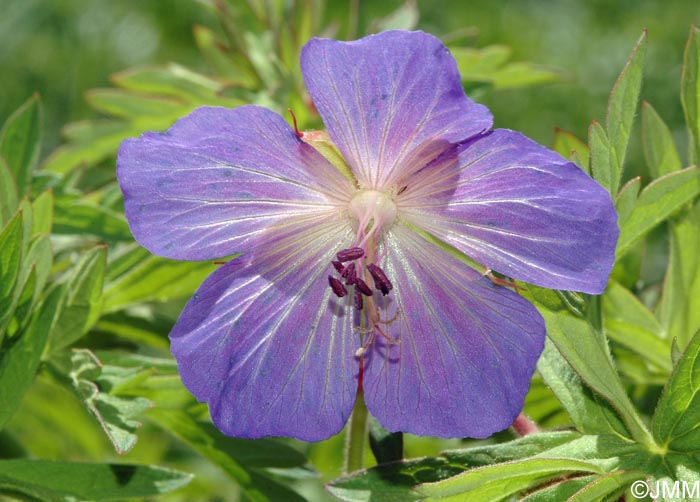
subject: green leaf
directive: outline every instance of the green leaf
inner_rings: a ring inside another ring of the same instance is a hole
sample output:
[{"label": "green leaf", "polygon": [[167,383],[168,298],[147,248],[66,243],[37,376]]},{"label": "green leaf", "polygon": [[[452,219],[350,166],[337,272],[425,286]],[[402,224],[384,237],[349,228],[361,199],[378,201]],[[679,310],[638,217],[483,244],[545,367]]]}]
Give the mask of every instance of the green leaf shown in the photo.
[{"label": "green leaf", "polygon": [[[287,500],[291,502],[304,501],[301,497],[294,492],[277,484],[270,479],[258,474],[249,472],[237,461],[216,445],[216,441],[205,429],[186,413],[178,410],[168,410],[156,408],[149,412],[148,417],[156,424],[185,443],[222,470],[232,479],[238,483],[248,500],[256,502],[261,501]],[[284,492],[284,497],[280,497],[280,492]]]},{"label": "green leaf", "polygon": [[655,178],[680,170],[682,165],[670,131],[668,127],[652,106],[648,102],[642,101],[642,142],[645,159],[651,176]]},{"label": "green leaf", "polygon": [[666,219],[682,206],[700,194],[700,167],[690,167],[661,177],[649,184],[639,195],[634,208],[627,218],[619,220],[620,235],[618,240],[616,254],[618,258],[624,255],[636,241],[657,225]]},{"label": "green leaf", "polygon": [[419,485],[415,490],[420,494],[426,496],[428,500],[454,501],[475,500],[482,502],[494,502],[502,500],[509,496],[534,487],[554,478],[573,473],[601,473],[600,468],[590,463],[575,460],[551,458],[535,458],[477,468],[445,480],[433,483]]},{"label": "green leaf", "polygon": [[101,309],[103,281],[106,267],[107,248],[103,246],[96,246],[85,253],[74,269],[67,283],[62,288],[64,292],[54,331],[51,338],[51,352],[67,347],[85,334],[99,318]]},{"label": "green leaf", "polygon": [[566,500],[581,488],[598,476],[593,475],[584,476],[556,481],[549,485],[537,490],[522,498],[519,502],[560,502]]},{"label": "green leaf", "polygon": [[133,239],[126,220],[123,215],[100,206],[89,203],[76,197],[61,197],[56,200],[54,208],[53,227],[53,232],[57,234],[82,235],[92,235],[109,244],[126,241],[131,242]]},{"label": "green leaf", "polygon": [[636,112],[641,87],[646,51],[646,29],[634,47],[630,56],[614,86],[610,96],[606,121],[606,127],[612,152],[611,156],[616,164],[615,171],[618,177],[611,186],[617,189],[620,180],[630,134]]},{"label": "green leaf", "polygon": [[18,207],[18,197],[16,184],[13,176],[5,160],[0,155],[0,228],[2,228],[11,218],[15,213]]},{"label": "green leaf", "polygon": [[641,190],[641,177],[635,177],[628,181],[619,192],[615,204],[618,215],[618,222],[622,222],[627,221],[634,210],[636,206],[638,197]]},{"label": "green leaf", "polygon": [[681,350],[686,346],[692,334],[700,328],[700,203],[696,203],[688,212],[684,213],[680,219],[670,221],[670,250],[669,263],[663,287],[661,301],[657,311],[657,316],[664,330],[666,337],[672,340],[676,340]]},{"label": "green leaf", "polygon": [[624,425],[607,403],[593,393],[581,380],[551,341],[547,340],[545,344],[545,348],[538,362],[537,368],[545,383],[554,393],[578,430],[587,434],[604,433],[614,433],[625,437],[629,435]]},{"label": "green leaf", "polygon": [[675,367],[659,401],[652,422],[652,429],[654,436],[663,447],[679,452],[700,452],[700,429],[698,425],[700,421],[700,331],[694,335],[684,353]]},{"label": "green leaf", "polygon": [[561,306],[556,310],[544,306],[539,302],[535,304],[545,320],[548,337],[582,380],[593,390],[605,398],[619,414],[633,438],[643,444],[654,444],[650,436],[628,396],[616,371],[605,339],[593,329],[589,323],[582,319],[571,315],[565,307]]},{"label": "green leaf", "polygon": [[372,452],[378,464],[382,464],[403,459],[403,432],[390,432],[385,428],[372,416],[369,417],[369,441]]},{"label": "green leaf", "polygon": [[618,470],[597,478],[589,483],[572,496],[567,499],[567,502],[597,502],[602,500],[606,500],[613,495],[618,495],[629,485],[634,481],[646,478],[646,472],[631,470]]},{"label": "green leaf", "polygon": [[369,33],[376,33],[391,30],[414,30],[419,20],[419,14],[415,0],[407,0],[399,7],[387,16],[374,20],[368,30]]},{"label": "green leaf", "polygon": [[9,339],[4,339],[0,353],[0,403],[0,428],[1,430],[18,408],[24,395],[31,384],[38,367],[47,342],[48,336],[53,326],[56,312],[60,299],[60,290],[56,289],[45,299],[43,303],[33,314],[27,328]]},{"label": "green leaf", "polygon": [[128,464],[98,464],[28,460],[0,460],[0,491],[22,495],[47,502],[90,501],[124,500],[128,498],[154,496],[172,491],[189,483],[192,478],[190,474],[154,466],[144,466]]},{"label": "green leaf", "polygon": [[588,146],[581,140],[573,134],[567,131],[560,129],[556,129],[553,149],[565,158],[574,161],[585,171],[589,174],[590,152]]},{"label": "green leaf", "polygon": [[5,159],[16,181],[18,194],[21,197],[28,193],[33,170],[36,164],[40,149],[41,123],[41,108],[38,95],[34,95],[10,116],[0,132],[0,156]]},{"label": "green leaf", "polygon": [[37,197],[32,203],[33,220],[32,237],[39,235],[49,235],[52,229],[53,213],[53,207],[54,201],[52,191],[48,190]]},{"label": "green leaf", "polygon": [[589,128],[590,166],[589,170],[595,180],[608,190],[614,198],[617,194],[621,172],[619,166],[613,158],[613,150],[607,134],[601,124],[594,120]]},{"label": "green leaf", "polygon": [[690,141],[689,140],[690,163],[698,163],[700,160],[700,29],[692,25],[689,35],[684,54],[683,67],[681,77],[681,101],[689,133]]},{"label": "green leaf", "polygon": [[653,364],[669,373],[671,369],[670,346],[661,338],[662,328],[652,313],[628,290],[614,282],[610,282],[603,297],[604,324],[606,329],[606,333],[610,338],[638,355],[644,360]]},{"label": "green leaf", "polygon": [[2,343],[4,327],[8,321],[12,313],[12,305],[15,298],[14,289],[20,270],[21,256],[22,252],[23,228],[22,213],[18,212],[8,223],[0,233],[0,343]]},{"label": "green leaf", "polygon": [[[144,116],[162,115],[168,117],[177,117],[184,112],[183,102],[177,99],[154,96],[139,95],[120,89],[92,89],[86,92],[86,101],[95,109],[105,114],[120,118],[137,120]],[[74,135],[72,139],[78,139]]]},{"label": "green leaf", "polygon": [[487,466],[496,463],[518,460],[547,452],[577,439],[581,436],[574,432],[561,431],[533,434],[505,443],[487,445],[443,452],[437,457],[414,459],[380,465],[370,469],[359,471],[333,481],[326,487],[332,494],[345,501],[366,501],[369,493],[373,496],[368,500],[380,500],[384,502],[400,502],[425,498],[412,489],[421,483],[433,482],[450,478],[476,467]]},{"label": "green leaf", "polygon": [[152,301],[164,301],[190,295],[217,266],[209,262],[178,262],[154,256],[142,248],[135,248],[119,259],[115,266],[119,267],[124,261],[133,266],[124,273],[110,281],[105,287],[103,311],[108,312],[116,311],[137,303]]},{"label": "green leaf", "polygon": [[[142,425],[131,418],[152,407],[152,403],[147,399],[140,397],[127,398],[115,396],[110,393],[116,384],[138,377],[140,369],[128,371],[125,378],[123,369],[105,366],[89,350],[72,350],[71,357],[71,368],[68,375],[76,392],[97,420],[118,454],[123,454],[129,451],[135,445],[138,438],[133,432]],[[115,371],[122,374],[115,380],[114,375]]]}]

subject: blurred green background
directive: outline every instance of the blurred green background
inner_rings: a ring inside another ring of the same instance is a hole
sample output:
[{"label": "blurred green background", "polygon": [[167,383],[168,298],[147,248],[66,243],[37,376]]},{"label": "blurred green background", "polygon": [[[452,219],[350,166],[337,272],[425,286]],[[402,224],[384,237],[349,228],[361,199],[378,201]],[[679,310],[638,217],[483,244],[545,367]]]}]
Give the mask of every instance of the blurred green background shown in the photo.
[{"label": "blurred green background", "polygon": [[[678,87],[683,47],[690,23],[700,24],[700,6],[696,0],[574,1],[528,0],[508,1],[476,0],[417,1],[420,28],[443,37],[469,27],[464,43],[478,47],[498,43],[512,46],[515,61],[529,61],[558,68],[566,74],[563,83],[490,93],[482,99],[494,112],[497,126],[519,129],[542,143],[551,144],[554,127],[564,128],[584,138],[591,119],[603,119],[608,94],[636,39],[645,27],[649,30],[650,45],[642,98],[651,102],[670,126],[682,145],[684,141]],[[206,73],[207,69],[193,42],[192,27],[195,22],[216,28],[216,18],[194,0],[0,0],[0,117],[6,117],[34,91],[40,92],[45,110],[45,153],[60,143],[59,129],[65,123],[95,116],[82,97],[89,88],[109,86],[109,74],[132,66],[173,61]],[[391,0],[380,2],[359,1],[359,34],[374,20],[401,5],[403,1]],[[324,15],[325,19],[346,18],[352,1],[329,1]]]}]

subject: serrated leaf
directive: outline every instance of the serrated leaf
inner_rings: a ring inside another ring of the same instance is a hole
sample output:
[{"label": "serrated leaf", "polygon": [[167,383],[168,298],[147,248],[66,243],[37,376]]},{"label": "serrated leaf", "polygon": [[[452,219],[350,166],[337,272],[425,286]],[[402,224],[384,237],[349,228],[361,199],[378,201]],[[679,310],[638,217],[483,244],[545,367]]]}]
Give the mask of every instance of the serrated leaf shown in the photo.
[{"label": "serrated leaf", "polygon": [[671,133],[668,127],[663,120],[649,103],[645,101],[642,104],[642,142],[645,159],[650,173],[653,178],[657,178],[669,173],[674,172],[682,168],[681,162]]},{"label": "serrated leaf", "polygon": [[651,444],[651,438],[622,384],[615,368],[605,339],[593,329],[591,325],[583,319],[573,316],[562,306],[556,311],[536,301],[535,305],[545,319],[548,337],[582,380],[593,390],[602,396],[618,413],[632,437],[643,444]]},{"label": "serrated leaf", "polygon": [[[249,472],[237,461],[217,446],[215,440],[208,432],[186,413],[178,410],[167,410],[160,408],[150,410],[148,416],[154,423],[185,443],[222,470],[232,479],[238,483],[249,501],[261,501],[288,500],[292,502],[301,502],[305,500],[292,491],[259,474]],[[282,491],[285,495],[280,498]]]},{"label": "serrated leaf", "polygon": [[51,339],[51,352],[57,351],[70,345],[85,334],[99,318],[101,309],[103,281],[106,267],[107,248],[103,246],[96,246],[85,253],[74,269],[71,276],[62,289],[64,291],[56,323]]},{"label": "serrated leaf", "polygon": [[616,252],[618,258],[624,255],[636,241],[657,225],[666,219],[682,206],[700,194],[700,169],[696,167],[690,167],[661,177],[649,184],[639,195],[634,208],[628,217],[619,221],[620,231]]},{"label": "serrated leaf", "polygon": [[10,339],[5,338],[2,343],[2,350],[0,350],[0,402],[4,404],[0,408],[0,428],[1,430],[18,408],[25,393],[31,384],[38,367],[51,330],[54,322],[55,315],[60,299],[60,292],[57,288],[46,298],[43,303],[33,314],[28,326]]},{"label": "serrated leaf", "polygon": [[637,354],[643,360],[653,364],[669,373],[671,369],[670,346],[661,338],[662,328],[654,316],[629,290],[614,282],[610,282],[603,297],[603,311],[606,333],[611,339]]},{"label": "serrated leaf", "polygon": [[580,168],[589,173],[590,153],[588,145],[573,134],[567,131],[560,129],[555,129],[555,135],[553,149],[565,158],[574,161],[574,156]]},{"label": "serrated leaf", "polygon": [[22,217],[22,213],[18,211],[15,215],[0,232],[0,345],[3,341],[3,335],[4,327],[9,320],[12,313],[11,307],[14,300],[14,289],[20,270],[20,265],[22,257],[23,224]]},{"label": "serrated leaf", "polygon": [[[105,286],[103,311],[107,313],[119,310],[133,304],[151,301],[163,301],[191,295],[207,276],[216,269],[216,265],[208,262],[178,262],[151,255],[139,247],[128,254],[134,257],[139,257],[137,261],[128,260],[134,265],[121,275],[115,278]],[[125,256],[120,259],[125,262],[131,256]]]},{"label": "serrated leaf", "polygon": [[34,95],[10,116],[0,132],[0,156],[5,159],[14,177],[20,198],[28,193],[33,170],[36,164],[40,149],[41,121],[41,108],[38,95]]},{"label": "serrated leaf", "polygon": [[617,80],[610,95],[606,120],[606,128],[613,154],[611,157],[616,164],[615,171],[618,177],[611,186],[617,188],[624,164],[628,142],[636,111],[641,87],[646,51],[646,29],[637,42],[629,58]]},{"label": "serrated leaf", "polygon": [[689,144],[689,153],[690,163],[698,163],[700,160],[700,29],[692,25],[691,27],[684,54],[683,67],[681,77],[681,101],[685,117],[690,139]]},{"label": "serrated leaf", "polygon": [[492,464],[517,460],[540,454],[556,448],[578,439],[580,435],[574,432],[561,431],[533,434],[505,443],[480,446],[442,452],[438,457],[411,459],[400,462],[389,463],[353,473],[333,481],[327,487],[328,491],[342,500],[355,502],[369,500],[380,500],[384,502],[401,502],[425,498],[412,489],[415,485],[447,479],[476,467],[488,466]]},{"label": "serrated leaf", "polygon": [[669,262],[663,287],[661,301],[657,311],[657,316],[667,337],[676,341],[681,350],[686,346],[691,335],[700,328],[700,203],[697,203],[679,219],[671,221],[670,230],[670,245]]},{"label": "serrated leaf", "polygon": [[495,502],[503,500],[509,496],[537,486],[551,479],[576,472],[583,473],[601,473],[600,468],[590,463],[566,459],[550,458],[535,458],[478,468],[439,482],[422,484],[415,488],[418,493],[426,497],[426,500],[438,500],[453,502],[462,501],[466,499],[484,502]]},{"label": "serrated leaf", "polygon": [[137,437],[133,432],[142,425],[132,418],[153,406],[150,401],[141,397],[121,397],[110,394],[120,384],[138,377],[141,369],[123,368],[103,365],[90,351],[82,349],[71,351],[71,368],[68,375],[76,392],[96,419],[114,447],[117,454],[124,454],[136,445]]},{"label": "serrated leaf", "polygon": [[0,491],[19,494],[43,501],[52,502],[57,501],[61,502],[90,500],[95,502],[112,500],[116,501],[136,497],[147,497],[169,492],[184,486],[192,479],[192,475],[174,470],[158,467],[127,464],[108,464],[61,462],[42,460],[23,460],[0,460]]},{"label": "serrated leaf", "polygon": [[80,235],[92,235],[109,244],[113,244],[119,242],[132,241],[133,239],[126,220],[123,215],[100,206],[91,204],[81,199],[70,197],[57,198],[54,208],[53,232],[57,234]]},{"label": "serrated leaf", "polygon": [[545,348],[538,362],[537,368],[545,383],[554,393],[574,424],[577,430],[588,434],[605,433],[613,433],[628,437],[629,433],[625,426],[606,402],[594,394],[584,384],[551,341],[547,340],[545,344]]},{"label": "serrated leaf", "polygon": [[641,471],[629,470],[618,470],[596,478],[566,500],[569,502],[595,502],[605,500],[609,497],[618,494],[634,481],[647,478],[645,473]]},{"label": "serrated leaf", "polygon": [[590,167],[589,171],[594,179],[610,192],[613,198],[617,195],[621,173],[619,166],[613,158],[613,152],[609,137],[601,124],[594,120],[589,127]]},{"label": "serrated leaf", "polygon": [[568,499],[568,498],[596,477],[595,475],[589,475],[554,482],[529,494],[521,499],[520,502],[561,502]]},{"label": "serrated leaf", "polygon": [[697,425],[700,421],[700,332],[697,332],[691,340],[683,355],[679,360],[672,373],[660,399],[652,420],[652,430],[655,438],[663,447],[671,449],[677,452],[700,452],[700,429]]},{"label": "serrated leaf", "polygon": [[5,160],[0,155],[0,228],[2,228],[11,218],[15,213],[18,207],[18,197],[16,183],[12,174]]}]

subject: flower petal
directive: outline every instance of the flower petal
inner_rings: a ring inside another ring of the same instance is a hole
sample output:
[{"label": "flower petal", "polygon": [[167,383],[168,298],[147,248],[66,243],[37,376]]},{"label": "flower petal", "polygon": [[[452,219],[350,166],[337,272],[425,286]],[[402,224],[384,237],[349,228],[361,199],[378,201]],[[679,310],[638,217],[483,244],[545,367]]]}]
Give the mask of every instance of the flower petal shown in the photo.
[{"label": "flower petal", "polygon": [[326,211],[347,198],[352,189],[346,179],[310,146],[300,141],[281,116],[258,106],[244,106],[236,109],[204,107],[181,119],[165,133],[146,133],[139,138],[124,141],[120,148],[117,163],[117,174],[125,199],[125,212],[135,238],[153,253],[177,259],[210,259],[232,254],[243,249],[250,249],[265,228],[287,218]]},{"label": "flower petal", "polygon": [[576,166],[552,151],[516,132],[500,129],[471,140],[418,173],[412,179],[400,202],[403,214],[414,224],[452,245],[487,267],[511,277],[550,288],[598,294],[604,290],[613,264],[618,233],[616,212],[608,192]]},{"label": "flower petal", "polygon": [[241,437],[289,436],[308,441],[324,439],[338,432],[344,425],[351,411],[356,393],[358,364],[353,355],[359,344],[349,298],[339,299],[332,294],[326,278],[336,243],[350,239],[350,229],[331,217],[302,222],[293,222],[272,231],[266,244],[254,253],[241,256],[224,265],[207,279],[186,306],[170,336],[173,351],[183,383],[199,400],[208,402],[214,423],[225,434]]},{"label": "flower petal", "polygon": [[422,32],[389,31],[351,42],[345,42],[323,39],[312,39],[302,48],[301,65],[307,87],[333,141],[364,188],[384,188],[400,183],[402,179],[424,166],[452,144],[464,140],[491,127],[493,118],[487,108],[471,101],[465,96],[455,61],[447,49],[437,38]]},{"label": "flower petal", "polygon": [[365,399],[369,410],[388,430],[443,437],[486,437],[509,426],[521,410],[537,360],[543,347],[545,332],[544,321],[534,307],[515,293],[493,283],[445,252],[405,228],[396,226],[392,231],[385,270],[396,286],[389,296],[389,319],[398,308],[398,317],[386,326],[387,335],[398,338],[399,343],[387,343],[383,337],[377,335],[373,349],[366,356],[364,380]]}]

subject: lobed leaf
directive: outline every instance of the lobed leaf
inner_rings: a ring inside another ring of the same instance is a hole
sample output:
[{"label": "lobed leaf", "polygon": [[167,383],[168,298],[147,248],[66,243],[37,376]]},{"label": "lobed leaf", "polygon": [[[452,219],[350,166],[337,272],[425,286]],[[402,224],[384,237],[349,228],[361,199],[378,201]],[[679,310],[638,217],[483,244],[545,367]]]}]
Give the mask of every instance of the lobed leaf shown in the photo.
[{"label": "lobed leaf", "polygon": [[422,484],[416,487],[416,491],[428,500],[440,500],[453,502],[462,501],[466,499],[475,500],[482,502],[494,502],[502,500],[509,496],[537,486],[551,479],[572,473],[602,473],[601,469],[595,465],[587,462],[567,459],[551,458],[532,458],[523,460],[477,468],[443,481]]},{"label": "lobed leaf", "polygon": [[639,195],[633,209],[625,219],[620,218],[619,222],[620,230],[616,253],[618,258],[625,254],[635,242],[657,225],[666,219],[682,206],[696,197],[700,192],[700,167],[690,167],[685,169],[666,175],[650,183]]},{"label": "lobed leaf", "polygon": [[[127,452],[136,444],[137,437],[133,432],[142,425],[131,418],[143,412],[153,405],[150,401],[141,397],[121,397],[111,394],[119,385],[139,377],[140,369],[128,371],[112,366],[105,366],[88,350],[83,349],[72,351],[70,358],[72,366],[68,375],[76,392],[97,420],[118,454],[123,454]],[[115,379],[114,372],[122,374]]]},{"label": "lobed leaf", "polygon": [[79,500],[101,501],[118,500],[135,497],[145,497],[154,496],[175,490],[190,482],[192,475],[174,470],[158,467],[127,464],[108,464],[61,462],[21,459],[23,460],[0,460],[0,492],[17,494],[47,502],[65,502]]},{"label": "lobed leaf", "polygon": [[700,429],[698,425],[700,421],[700,332],[697,332],[691,340],[683,355],[674,368],[657,406],[652,421],[652,430],[655,438],[664,447],[679,452],[700,452]]},{"label": "lobed leaf", "polygon": [[680,170],[682,165],[670,131],[668,127],[652,106],[645,100],[642,104],[642,143],[644,156],[650,173],[653,178],[657,178],[670,173]]}]

